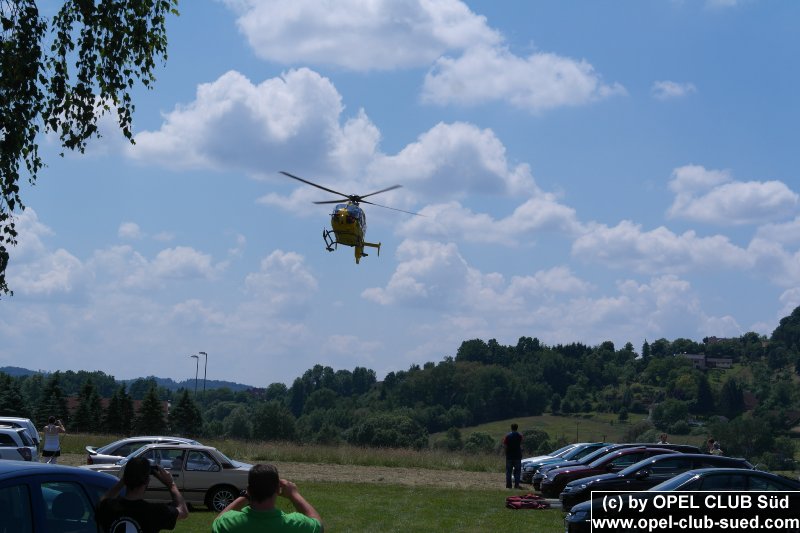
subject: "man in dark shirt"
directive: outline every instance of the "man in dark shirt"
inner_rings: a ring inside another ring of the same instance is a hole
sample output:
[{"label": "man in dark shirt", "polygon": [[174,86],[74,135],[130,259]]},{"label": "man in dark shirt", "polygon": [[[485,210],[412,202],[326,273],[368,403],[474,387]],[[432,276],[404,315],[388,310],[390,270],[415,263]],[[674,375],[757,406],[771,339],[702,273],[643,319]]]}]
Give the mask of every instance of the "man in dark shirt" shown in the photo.
[{"label": "man in dark shirt", "polygon": [[[96,520],[102,531],[106,533],[125,533],[133,531],[141,533],[156,533],[163,530],[173,530],[177,520],[188,518],[188,508],[169,472],[160,467],[152,466],[146,458],[138,457],[129,460],[119,481],[103,495],[97,509]],[[168,488],[172,499],[171,503],[155,503],[147,502],[143,498],[152,474],[156,478]],[[126,490],[124,496],[119,496],[123,486]]]},{"label": "man in dark shirt", "polygon": [[511,432],[505,435],[503,442],[506,458],[506,488],[512,488],[512,472],[513,470],[514,488],[520,488],[521,463],[522,455],[522,444],[523,436],[518,431],[518,425],[514,422],[511,426]]}]

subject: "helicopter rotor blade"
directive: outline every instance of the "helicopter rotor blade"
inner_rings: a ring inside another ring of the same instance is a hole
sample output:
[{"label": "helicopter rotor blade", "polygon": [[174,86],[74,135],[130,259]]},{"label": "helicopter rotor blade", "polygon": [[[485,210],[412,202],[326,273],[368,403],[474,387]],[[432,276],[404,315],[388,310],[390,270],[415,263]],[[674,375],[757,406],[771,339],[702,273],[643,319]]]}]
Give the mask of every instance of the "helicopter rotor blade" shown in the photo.
[{"label": "helicopter rotor blade", "polygon": [[330,200],[328,201],[318,201],[312,202],[315,204],[339,204],[343,202],[342,200]]},{"label": "helicopter rotor blade", "polygon": [[363,198],[367,198],[367,197],[385,192],[397,189],[403,187],[400,185],[394,185],[389,187],[375,192],[360,196],[359,198],[363,200]]},{"label": "helicopter rotor blade", "polygon": [[342,196],[346,199],[350,199],[350,196],[334,190],[325,187],[312,182],[289,173],[284,171],[279,171],[286,176],[307,184],[323,190],[328,192]]},{"label": "helicopter rotor blade", "polygon": [[362,202],[368,204],[376,206],[405,213],[417,216],[421,216],[423,217],[426,216],[420,213],[412,212],[400,209],[387,206],[364,200],[362,200]]}]

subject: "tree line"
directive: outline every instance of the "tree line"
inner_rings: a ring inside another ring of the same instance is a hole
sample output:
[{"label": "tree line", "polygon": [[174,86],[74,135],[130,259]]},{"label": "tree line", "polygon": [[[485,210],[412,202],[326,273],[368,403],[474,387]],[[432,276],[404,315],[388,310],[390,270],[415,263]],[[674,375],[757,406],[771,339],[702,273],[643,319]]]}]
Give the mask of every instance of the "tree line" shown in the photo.
[{"label": "tree line", "polygon": [[[278,383],[243,391],[215,387],[196,397],[185,388],[174,391],[159,386],[154,377],[138,379],[127,386],[100,372],[73,371],[15,377],[0,373],[0,413],[32,417],[39,426],[54,412],[68,418],[71,431],[129,434],[159,433],[309,443],[422,448],[430,446],[430,433],[447,432],[441,446],[475,452],[491,450],[497,443],[489,436],[474,433],[462,441],[459,429],[491,421],[543,414],[613,413],[623,422],[632,413],[649,415],[647,423],[630,425],[629,440],[651,439],[658,430],[684,436],[696,431],[711,432],[728,444],[728,453],[760,458],[771,465],[792,457],[794,445],[785,435],[800,416],[800,393],[795,383],[800,372],[800,306],[783,319],[769,338],[750,332],[736,338],[695,341],[685,339],[645,341],[638,354],[630,342],[619,348],[607,341],[593,347],[577,343],[549,346],[532,337],[521,337],[515,346],[474,339],[462,342],[454,356],[388,374],[379,382],[374,371],[360,366],[351,371],[316,365],[288,385]],[[695,369],[684,353],[731,358],[731,370]],[[527,441],[530,451],[546,450],[557,444],[546,436],[531,430]],[[67,413],[66,396],[77,396],[75,411]],[[109,398],[104,406],[99,398]]]}]

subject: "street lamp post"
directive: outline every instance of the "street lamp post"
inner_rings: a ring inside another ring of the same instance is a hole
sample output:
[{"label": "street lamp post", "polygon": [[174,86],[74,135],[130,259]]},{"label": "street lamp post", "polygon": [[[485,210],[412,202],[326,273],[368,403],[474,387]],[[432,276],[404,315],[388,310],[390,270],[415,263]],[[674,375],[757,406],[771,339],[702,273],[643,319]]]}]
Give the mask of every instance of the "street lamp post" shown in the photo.
[{"label": "street lamp post", "polygon": [[204,371],[203,392],[203,402],[205,402],[206,381],[207,369],[207,359],[208,355],[205,351],[200,351],[199,354],[204,356]]},{"label": "street lamp post", "polygon": [[199,363],[199,356],[197,355],[190,355],[191,358],[195,358],[196,360],[196,367],[195,386],[195,390],[194,395],[196,400],[197,388],[198,377]]}]

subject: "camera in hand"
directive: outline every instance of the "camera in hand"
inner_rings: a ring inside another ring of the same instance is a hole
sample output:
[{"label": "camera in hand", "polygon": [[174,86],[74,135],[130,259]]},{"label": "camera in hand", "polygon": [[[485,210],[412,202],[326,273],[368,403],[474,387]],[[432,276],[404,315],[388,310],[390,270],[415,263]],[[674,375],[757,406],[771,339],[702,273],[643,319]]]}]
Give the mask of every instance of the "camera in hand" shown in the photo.
[{"label": "camera in hand", "polygon": [[150,469],[150,473],[153,475],[155,475],[157,474],[159,470],[159,466],[155,465],[151,465]]}]

